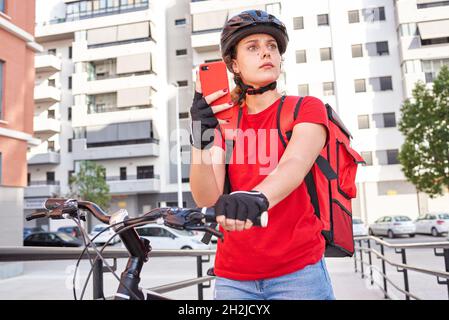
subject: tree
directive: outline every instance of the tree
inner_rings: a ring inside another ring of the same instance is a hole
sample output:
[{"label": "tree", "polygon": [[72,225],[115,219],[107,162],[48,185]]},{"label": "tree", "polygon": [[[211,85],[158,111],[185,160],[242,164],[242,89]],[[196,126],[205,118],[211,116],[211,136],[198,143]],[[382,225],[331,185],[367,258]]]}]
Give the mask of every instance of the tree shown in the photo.
[{"label": "tree", "polygon": [[109,203],[111,199],[109,192],[109,187],[107,183],[106,184],[105,169],[103,166],[91,161],[82,161],[79,168],[79,172],[72,176],[69,181],[70,189],[70,197],[75,198],[79,198],[86,201],[90,201],[95,203],[105,210],[109,207]]},{"label": "tree", "polygon": [[406,137],[399,153],[399,160],[402,165],[402,169],[407,179],[416,186],[417,190],[428,194],[432,198],[438,195],[442,195],[449,190],[449,70],[448,66],[443,66],[433,84],[433,90],[428,90],[422,80],[418,82],[413,90],[413,101],[407,99],[401,107],[402,118],[399,124],[399,130]]}]

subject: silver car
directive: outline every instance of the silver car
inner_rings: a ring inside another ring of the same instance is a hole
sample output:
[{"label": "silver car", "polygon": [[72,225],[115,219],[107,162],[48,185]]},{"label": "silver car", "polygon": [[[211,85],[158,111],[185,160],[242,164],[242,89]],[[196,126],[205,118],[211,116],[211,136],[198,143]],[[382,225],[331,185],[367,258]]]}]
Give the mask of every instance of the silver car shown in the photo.
[{"label": "silver car", "polygon": [[430,234],[435,237],[441,235],[444,233],[448,233],[449,229],[449,213],[430,213],[425,215],[418,218],[415,222],[416,229],[416,233]]},{"label": "silver car", "polygon": [[384,216],[375,221],[374,223],[369,225],[369,229],[368,231],[370,235],[383,235],[389,238],[393,238],[398,235],[408,235],[414,238],[416,229],[415,225],[409,217],[405,216],[401,216]]},{"label": "silver car", "polygon": [[353,229],[353,236],[367,236],[368,234],[367,229],[364,223],[361,219],[357,218],[353,218],[353,225],[352,223]]}]

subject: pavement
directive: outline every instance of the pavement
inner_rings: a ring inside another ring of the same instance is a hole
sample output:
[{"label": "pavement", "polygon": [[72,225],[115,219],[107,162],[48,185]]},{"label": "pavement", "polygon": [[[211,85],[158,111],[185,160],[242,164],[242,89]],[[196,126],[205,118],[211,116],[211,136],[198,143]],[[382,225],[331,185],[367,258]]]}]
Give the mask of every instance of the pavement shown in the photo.
[{"label": "pavement", "polygon": [[[56,300],[73,300],[72,282],[75,265],[75,261],[37,261],[35,262],[23,262],[24,274],[16,277],[0,280],[0,299],[9,300],[27,300],[31,299]],[[360,272],[354,273],[354,260],[350,258],[326,258],[326,263],[333,285],[335,297],[339,300],[383,300],[383,293],[378,289],[370,285],[369,280],[361,279]],[[175,257],[171,258],[154,258],[144,267],[141,277],[141,286],[147,288],[184,280],[196,277],[196,259],[191,257]],[[196,300],[198,296],[197,285],[170,292],[166,296],[175,299]],[[105,273],[104,278],[104,291],[106,296],[112,295],[117,288],[117,281],[111,273]],[[77,290],[78,298],[89,270],[88,261],[83,261],[78,272]],[[204,289],[204,300],[211,300],[213,293],[213,281],[212,288]],[[86,299],[92,298],[92,286],[90,282],[86,290]],[[118,270],[123,270],[127,259],[119,259],[118,264]],[[207,270],[213,263],[213,258],[212,261],[203,265],[203,270]]]}]

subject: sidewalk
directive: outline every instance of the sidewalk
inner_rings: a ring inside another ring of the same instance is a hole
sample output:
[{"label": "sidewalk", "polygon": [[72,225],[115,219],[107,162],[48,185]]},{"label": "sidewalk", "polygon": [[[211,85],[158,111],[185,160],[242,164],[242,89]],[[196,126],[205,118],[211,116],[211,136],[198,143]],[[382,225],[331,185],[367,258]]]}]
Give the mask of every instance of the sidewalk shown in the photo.
[{"label": "sidewalk", "polygon": [[371,286],[370,282],[365,276],[365,279],[361,279],[360,269],[356,274],[354,267],[354,258],[326,258],[326,265],[332,281],[335,296],[337,300],[384,300],[384,293],[376,286]]}]

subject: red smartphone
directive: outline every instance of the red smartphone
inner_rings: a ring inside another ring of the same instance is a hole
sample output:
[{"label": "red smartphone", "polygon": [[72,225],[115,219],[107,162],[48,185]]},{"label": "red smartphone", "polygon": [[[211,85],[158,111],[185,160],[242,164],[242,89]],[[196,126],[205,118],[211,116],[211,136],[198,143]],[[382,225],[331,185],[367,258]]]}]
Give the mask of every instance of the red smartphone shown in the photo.
[{"label": "red smartphone", "polygon": [[[227,94],[216,100],[211,103],[212,110],[216,105],[227,103],[231,101],[231,96],[229,90],[229,84],[228,80],[226,64],[222,61],[218,61],[216,62],[206,63],[199,65],[199,76],[202,88],[203,96],[209,95],[217,91],[227,88],[228,90]],[[233,107],[215,114],[217,118],[222,120],[231,118],[233,113]]]}]

